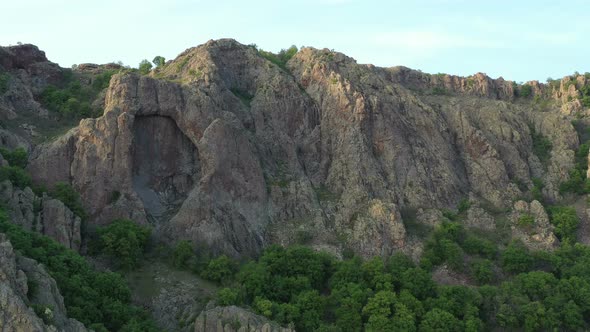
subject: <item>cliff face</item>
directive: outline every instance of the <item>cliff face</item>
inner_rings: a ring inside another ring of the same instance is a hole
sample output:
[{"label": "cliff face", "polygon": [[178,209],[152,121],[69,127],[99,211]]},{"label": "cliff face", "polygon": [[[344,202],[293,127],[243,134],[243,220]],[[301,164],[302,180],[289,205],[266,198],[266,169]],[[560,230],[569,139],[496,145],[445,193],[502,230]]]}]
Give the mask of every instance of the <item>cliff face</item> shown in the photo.
[{"label": "cliff face", "polygon": [[[67,314],[63,300],[55,282],[44,269],[42,265],[33,260],[21,256],[14,252],[11,244],[4,235],[0,233],[0,331],[4,332],[19,331],[49,331],[82,332],[88,331],[83,324],[73,319],[67,318]],[[33,303],[42,309],[42,318],[29,306]],[[34,291],[28,288],[29,283],[37,285]]]},{"label": "cliff face", "polygon": [[[232,255],[255,255],[268,243],[289,244],[302,237],[310,244],[339,250],[347,246],[366,256],[390,253],[395,250],[412,250],[401,214],[407,210],[453,208],[462,197],[508,209],[536,177],[544,180],[544,196],[550,200],[559,199],[558,185],[566,179],[574,164],[574,151],[579,143],[575,129],[557,106],[546,112],[535,111],[531,103],[516,102],[512,83],[478,74],[470,78],[424,76],[404,68],[385,69],[356,63],[353,59],[328,50],[302,49],[282,68],[261,57],[255,49],[230,40],[218,40],[188,50],[147,77],[130,74],[114,76],[107,92],[103,117],[82,120],[79,126],[55,141],[37,146],[32,154],[29,169],[37,183],[71,182],[82,196],[94,224],[104,224],[119,216],[154,224],[161,239],[172,241],[183,239],[203,242]],[[545,163],[533,153],[532,130],[549,138],[554,148]],[[440,85],[454,93],[448,96],[418,93]]]}]

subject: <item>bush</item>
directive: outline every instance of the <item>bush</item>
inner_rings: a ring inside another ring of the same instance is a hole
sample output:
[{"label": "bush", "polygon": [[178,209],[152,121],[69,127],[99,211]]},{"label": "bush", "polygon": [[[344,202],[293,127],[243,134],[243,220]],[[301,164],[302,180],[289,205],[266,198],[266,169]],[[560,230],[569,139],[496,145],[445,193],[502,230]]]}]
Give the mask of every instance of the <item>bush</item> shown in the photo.
[{"label": "bush", "polygon": [[8,91],[8,89],[10,77],[8,74],[4,73],[0,73],[0,96]]},{"label": "bush", "polygon": [[524,227],[529,227],[533,225],[534,225],[535,220],[533,216],[526,214],[522,214],[524,215],[520,216],[517,222],[519,226]]},{"label": "bush", "polygon": [[53,190],[51,190],[50,195],[64,203],[72,212],[83,220],[87,219],[87,215],[79,195],[73,188],[70,184],[62,182],[57,182],[54,186]]},{"label": "bush", "polygon": [[173,265],[178,268],[185,268],[183,269],[189,268],[189,265],[196,260],[196,256],[193,248],[190,242],[185,240],[186,241],[180,241],[176,246],[173,252]]},{"label": "bush", "polygon": [[458,212],[461,213],[466,212],[471,206],[471,202],[466,198],[462,199],[461,199],[458,204],[457,207]]},{"label": "bush", "polygon": [[141,75],[145,75],[149,74],[153,66],[152,65],[148,60],[145,59],[141,61],[138,67],[139,71],[139,72]]},{"label": "bush", "polygon": [[558,238],[563,242],[567,242],[573,244],[576,240],[576,231],[578,227],[579,221],[578,217],[574,208],[570,207],[558,206],[553,206],[548,208],[550,219],[551,224],[555,225],[555,233]]},{"label": "bush", "polygon": [[14,185],[22,189],[27,188],[25,187],[30,187],[32,183],[30,175],[25,171],[21,168],[14,166],[2,166],[0,169],[0,181],[10,180]]},{"label": "bush", "polygon": [[101,73],[94,77],[92,82],[92,86],[95,91],[100,91],[107,88],[109,86],[111,78],[115,74],[115,70],[109,70]]},{"label": "bush", "polygon": [[477,260],[471,264],[471,272],[472,276],[476,279],[479,284],[487,284],[493,281],[494,275],[493,269],[493,265],[491,261],[487,259],[483,260]]},{"label": "bush", "polygon": [[295,45],[293,45],[287,49],[283,49],[277,54],[276,54],[262,50],[258,51],[259,55],[276,65],[285,70],[286,70],[286,63],[297,53],[298,49]]},{"label": "bush", "polygon": [[[47,237],[37,233],[25,231],[21,227],[9,222],[4,210],[0,209],[0,233],[5,233],[10,240],[15,250],[19,251],[21,255],[35,260],[43,265],[47,271],[55,280],[62,296],[68,313],[68,317],[74,318],[97,331],[156,331],[155,325],[146,313],[130,304],[130,290],[123,277],[118,274],[110,272],[100,272],[94,269],[82,256]],[[132,325],[141,327],[134,330],[127,329]],[[45,308],[41,308],[43,315],[46,311]]]},{"label": "bush", "polygon": [[533,188],[531,190],[531,195],[533,199],[538,201],[542,203],[544,200],[542,192],[542,190],[544,187],[544,185],[541,179],[537,178],[533,178],[532,180],[533,184]]},{"label": "bush", "polygon": [[107,226],[99,228],[97,232],[99,236],[99,250],[103,253],[110,257],[113,262],[120,268],[125,269],[132,269],[137,266],[144,251],[151,232],[149,228],[135,224],[133,221],[125,219],[117,219]]},{"label": "bush", "polygon": [[536,156],[540,159],[540,161],[545,163],[549,160],[552,147],[552,142],[541,134],[536,132],[534,128],[531,128],[531,136],[533,144],[533,151]]},{"label": "bush", "polygon": [[155,56],[153,60],[152,61],[154,65],[158,68],[164,66],[165,62],[166,61],[164,57],[160,56]]},{"label": "bush", "polygon": [[220,283],[229,280],[235,273],[237,269],[237,264],[225,255],[220,256],[211,260],[204,271],[202,271],[201,276],[205,279]]},{"label": "bush", "polygon": [[217,294],[217,304],[223,306],[235,305],[239,305],[239,300],[238,302],[239,295],[238,291],[234,289],[228,288],[224,288],[220,290],[219,290]]},{"label": "bush", "polygon": [[0,153],[8,162],[10,166],[18,167],[23,169],[26,168],[28,161],[28,153],[24,148],[20,147],[11,151],[5,148],[0,148]]},{"label": "bush", "polygon": [[58,89],[57,87],[50,85],[45,89],[41,95],[41,102],[48,110],[59,114],[65,118],[81,118],[93,116],[93,110],[91,107],[91,103],[97,94],[81,88],[80,82],[73,82],[65,89]]},{"label": "bush", "polygon": [[518,92],[518,94],[520,97],[527,98],[531,96],[533,91],[532,90],[532,86],[528,84],[523,84],[520,88]]},{"label": "bush", "polygon": [[531,269],[533,263],[533,259],[526,248],[522,243],[518,242],[512,242],[501,255],[501,263],[504,270],[508,272],[517,273],[525,272]]}]

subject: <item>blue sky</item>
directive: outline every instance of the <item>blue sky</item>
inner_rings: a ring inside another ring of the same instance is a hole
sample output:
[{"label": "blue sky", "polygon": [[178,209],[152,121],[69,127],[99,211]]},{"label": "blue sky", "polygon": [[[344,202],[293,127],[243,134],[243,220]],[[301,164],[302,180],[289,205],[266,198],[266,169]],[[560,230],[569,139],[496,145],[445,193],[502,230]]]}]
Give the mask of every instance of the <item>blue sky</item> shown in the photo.
[{"label": "blue sky", "polygon": [[433,73],[441,72],[462,75],[484,72],[491,76],[519,81],[536,80],[544,81],[548,77],[558,78],[574,72],[590,71],[590,45],[588,41],[590,1],[578,0],[559,1],[499,0],[492,1],[464,0],[397,1],[345,0],[254,1],[196,0],[98,0],[20,0],[3,3],[0,24],[0,46],[19,42],[36,44],[47,53],[49,59],[65,67],[84,62],[104,63],[118,60],[135,67],[144,57],[150,60],[156,55],[173,58],[187,48],[201,44],[210,39],[231,37],[245,44],[254,43],[265,50],[276,51],[291,45],[325,47],[345,53],[358,61],[387,67],[401,65]]}]

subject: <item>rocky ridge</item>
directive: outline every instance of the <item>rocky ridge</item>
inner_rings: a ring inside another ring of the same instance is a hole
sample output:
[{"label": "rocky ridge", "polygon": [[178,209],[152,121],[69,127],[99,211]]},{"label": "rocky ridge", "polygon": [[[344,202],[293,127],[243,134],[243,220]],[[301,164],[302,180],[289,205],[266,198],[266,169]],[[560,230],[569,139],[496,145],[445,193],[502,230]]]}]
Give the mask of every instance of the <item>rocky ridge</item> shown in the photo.
[{"label": "rocky ridge", "polygon": [[[160,238],[170,241],[185,239],[206,243],[232,256],[255,255],[268,242],[292,243],[299,232],[314,234],[308,244],[332,246],[337,251],[348,246],[366,257],[401,250],[409,251],[402,212],[413,208],[453,208],[461,198],[469,197],[502,208],[512,207],[512,201],[532,187],[532,178],[541,178],[545,183],[543,194],[550,201],[560,200],[559,184],[568,179],[580,139],[567,117],[558,111],[539,112],[526,103],[514,102],[513,83],[477,74],[470,85],[465,79],[424,76],[403,68],[386,69],[360,64],[340,53],[304,47],[282,68],[261,57],[255,49],[230,40],[217,40],[186,51],[147,77],[134,74],[115,75],[105,97],[105,114],[100,118],[82,120],[79,126],[57,140],[34,148],[29,169],[37,183],[71,182],[85,200],[93,223],[104,224],[118,216],[156,225]],[[553,146],[548,162],[541,161],[533,151],[533,131],[549,138]],[[459,94],[446,96],[417,94],[415,86],[429,87],[440,83]]]}]

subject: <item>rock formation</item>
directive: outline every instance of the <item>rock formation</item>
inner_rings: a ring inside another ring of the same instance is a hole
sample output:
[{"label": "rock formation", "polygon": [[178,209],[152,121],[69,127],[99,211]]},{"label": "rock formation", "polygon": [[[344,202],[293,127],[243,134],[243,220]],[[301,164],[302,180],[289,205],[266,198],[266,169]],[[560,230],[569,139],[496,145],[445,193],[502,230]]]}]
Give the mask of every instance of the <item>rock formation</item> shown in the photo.
[{"label": "rock formation", "polygon": [[81,245],[81,220],[60,201],[52,198],[46,195],[39,197],[28,187],[23,190],[15,186],[8,180],[0,183],[0,200],[5,204],[11,221],[21,226],[27,230],[31,230],[39,232],[52,238],[67,247],[75,250],[79,250]]},{"label": "rock formation", "polygon": [[196,320],[194,324],[194,332],[239,332],[243,331],[262,332],[292,332],[295,330],[288,328],[284,328],[262,316],[257,315],[246,310],[235,306],[227,307],[215,307],[211,309],[203,311]]},{"label": "rock formation", "polygon": [[[133,74],[115,75],[106,95],[104,116],[85,120],[58,140],[38,146],[33,152],[29,168],[36,183],[71,182],[82,196],[94,224],[104,224],[119,216],[154,224],[161,239],[203,241],[229,255],[253,255],[273,239],[293,238],[291,224],[305,224],[319,242],[350,247],[366,257],[407,249],[401,210],[412,208],[453,208],[461,198],[470,196],[504,209],[522,193],[516,182],[532,188],[532,178],[544,179],[544,195],[550,200],[560,199],[559,184],[567,179],[574,164],[574,151],[580,142],[570,121],[557,112],[534,112],[530,106],[508,102],[515,98],[511,83],[478,74],[470,79],[419,75],[404,68],[385,69],[359,64],[342,54],[326,50],[303,48],[282,68],[261,57],[255,49],[230,40],[219,40],[185,51],[178,58],[146,77]],[[533,152],[532,130],[549,138],[554,148],[545,165]],[[464,95],[460,96],[423,95],[410,89],[435,84]]]},{"label": "rock formation", "polygon": [[[48,274],[41,265],[33,260],[23,257],[14,252],[11,244],[4,235],[0,233],[0,331],[4,332],[31,331],[49,331],[82,332],[87,331],[83,324],[73,319],[69,319],[61,296],[54,281]],[[43,318],[39,317],[29,305],[34,304],[43,309]],[[27,285],[32,282],[37,285],[34,291],[29,289]]]}]

